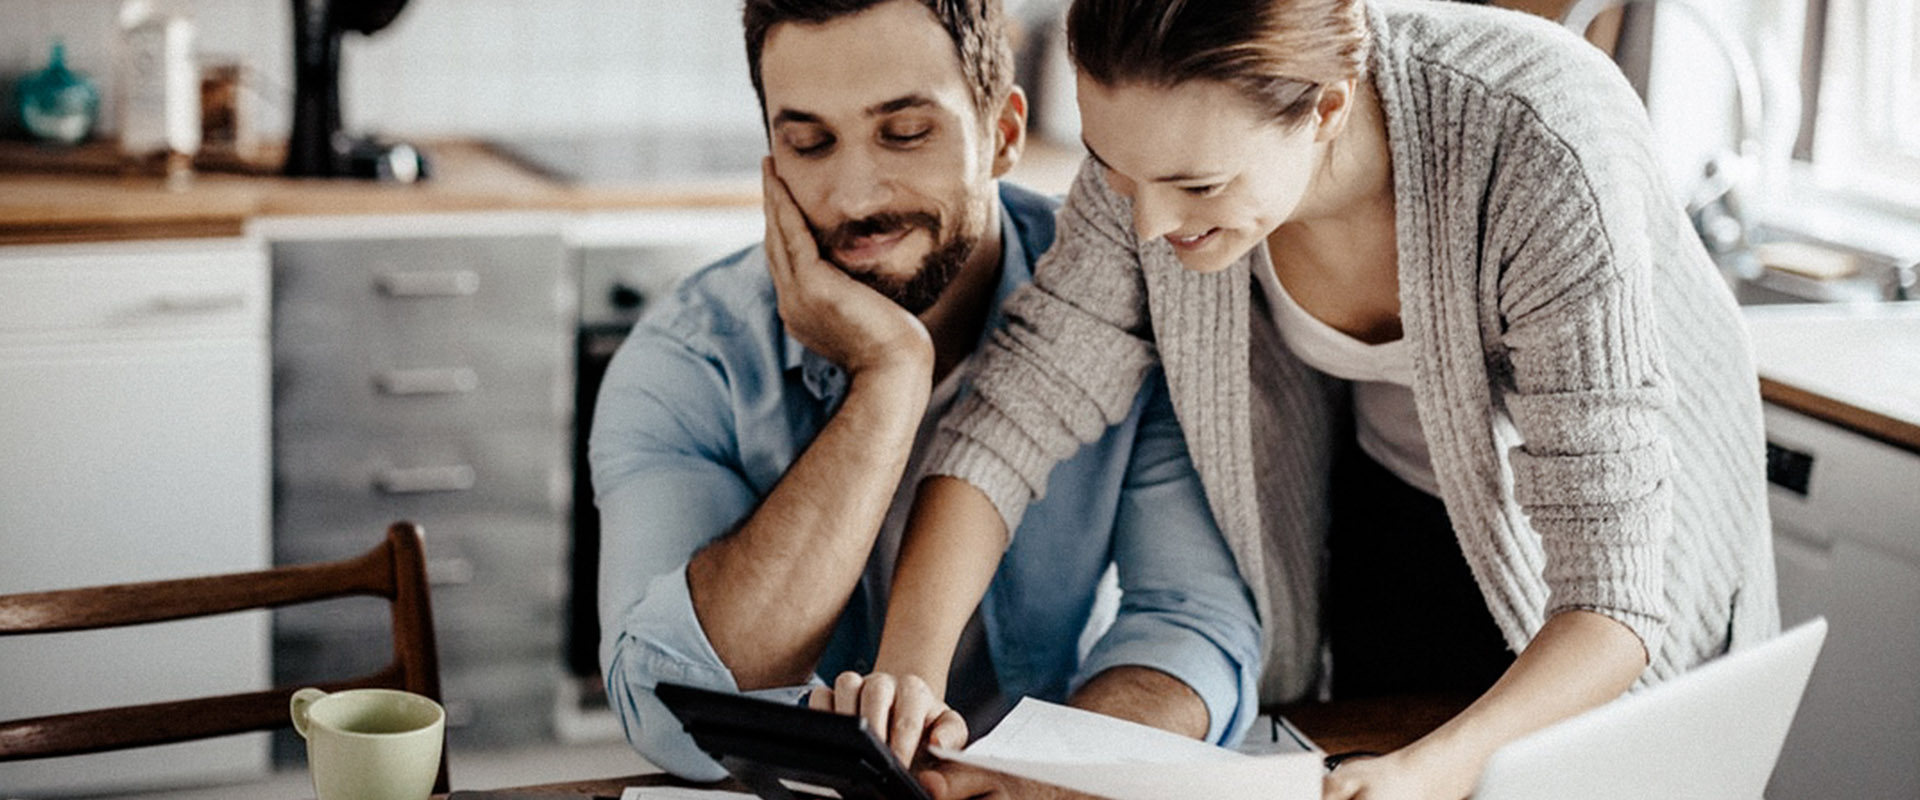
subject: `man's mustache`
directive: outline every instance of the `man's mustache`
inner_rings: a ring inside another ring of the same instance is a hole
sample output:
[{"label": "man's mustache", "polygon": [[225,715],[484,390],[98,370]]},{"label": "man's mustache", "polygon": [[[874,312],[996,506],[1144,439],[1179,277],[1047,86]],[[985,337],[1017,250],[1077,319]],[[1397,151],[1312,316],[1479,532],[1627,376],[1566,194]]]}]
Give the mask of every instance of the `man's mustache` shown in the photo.
[{"label": "man's mustache", "polygon": [[858,239],[871,236],[885,235],[914,228],[924,228],[938,242],[941,225],[938,217],[926,212],[915,211],[911,212],[884,212],[856,220],[844,222],[827,231],[816,232],[816,239],[824,255],[853,246]]}]

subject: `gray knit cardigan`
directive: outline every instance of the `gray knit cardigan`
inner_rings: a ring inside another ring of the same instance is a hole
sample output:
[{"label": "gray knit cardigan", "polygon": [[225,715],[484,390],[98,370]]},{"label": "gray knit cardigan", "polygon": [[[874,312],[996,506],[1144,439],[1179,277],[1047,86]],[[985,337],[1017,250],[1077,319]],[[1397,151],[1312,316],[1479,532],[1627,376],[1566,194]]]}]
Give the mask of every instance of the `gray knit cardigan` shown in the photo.
[{"label": "gray knit cardigan", "polygon": [[[1491,614],[1516,652],[1559,610],[1588,609],[1621,621],[1641,638],[1652,660],[1639,685],[1655,683],[1726,650],[1770,637],[1778,628],[1757,381],[1743,324],[1727,290],[1659,174],[1644,110],[1615,67],[1596,50],[1551,23],[1519,13],[1449,2],[1371,2],[1370,74],[1382,103],[1392,160],[1402,324],[1415,361],[1413,390],[1443,501]],[[1302,364],[1278,340],[1251,285],[1251,269],[1270,268],[1264,247],[1214,275],[1185,271],[1165,240],[1137,241],[1128,204],[1090,163],[1083,167],[1060,214],[1057,242],[1038,264],[1034,283],[1004,306],[1009,325],[990,342],[971,394],[943,420],[927,472],[958,477],[985,490],[1012,529],[1054,465],[1123,416],[1149,367],[1161,362],[1209,502],[1262,614],[1267,661],[1260,691],[1265,702],[1299,699],[1319,686],[1328,475],[1337,437],[1352,435],[1346,386]]]}]

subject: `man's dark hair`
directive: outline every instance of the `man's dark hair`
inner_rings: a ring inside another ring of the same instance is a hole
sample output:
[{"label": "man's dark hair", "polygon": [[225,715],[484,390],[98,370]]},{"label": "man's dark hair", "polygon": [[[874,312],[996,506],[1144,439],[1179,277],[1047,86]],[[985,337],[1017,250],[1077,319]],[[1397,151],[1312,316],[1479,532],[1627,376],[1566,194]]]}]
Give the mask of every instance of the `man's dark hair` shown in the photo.
[{"label": "man's dark hair", "polygon": [[[1013,80],[1013,58],[1006,20],[1000,0],[917,0],[943,27],[952,41],[977,111],[986,119],[1010,90]],[[745,0],[743,11],[746,47],[752,84],[765,114],[765,97],[761,69],[761,53],[772,27],[783,23],[821,24],[859,13],[892,0]]]}]

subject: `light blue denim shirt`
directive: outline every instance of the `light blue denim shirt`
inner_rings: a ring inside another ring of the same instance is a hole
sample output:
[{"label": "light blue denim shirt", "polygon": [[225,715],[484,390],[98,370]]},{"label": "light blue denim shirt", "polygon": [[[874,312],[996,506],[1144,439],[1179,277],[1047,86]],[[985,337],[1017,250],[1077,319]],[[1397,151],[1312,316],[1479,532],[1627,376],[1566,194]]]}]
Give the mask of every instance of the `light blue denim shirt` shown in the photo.
[{"label": "light blue denim shirt", "polygon": [[[599,394],[590,442],[591,469],[603,530],[600,578],[601,660],[612,706],[633,746],[652,763],[685,778],[713,781],[725,772],[697,748],[651,691],[660,680],[738,692],[737,684],[705,636],[690,602],[684,567],[697,549],[735,529],[754,511],[838,408],[848,384],[839,368],[789,338],[780,320],[762,249],[756,246],[703,269],[650,310],[614,357]],[[1162,378],[1149,379],[1126,419],[1050,474],[1047,493],[1025,516],[982,602],[978,618],[993,675],[955,673],[948,697],[1028,695],[1059,702],[1088,678],[1117,665],[1139,665],[1166,672],[1195,690],[1210,712],[1210,741],[1236,743],[1256,714],[1260,627],[1251,600],[1207,506]],[[816,670],[816,681],[846,670],[867,671],[877,651],[896,542],[881,543],[853,595]],[[1033,261],[1053,240],[1055,202],[1015,186],[1001,184],[1003,270],[985,337],[1000,326],[999,303],[1030,281]],[[1113,623],[1083,652],[1081,639],[1109,564],[1115,565],[1122,597]],[[796,702],[806,686],[749,693]]]}]

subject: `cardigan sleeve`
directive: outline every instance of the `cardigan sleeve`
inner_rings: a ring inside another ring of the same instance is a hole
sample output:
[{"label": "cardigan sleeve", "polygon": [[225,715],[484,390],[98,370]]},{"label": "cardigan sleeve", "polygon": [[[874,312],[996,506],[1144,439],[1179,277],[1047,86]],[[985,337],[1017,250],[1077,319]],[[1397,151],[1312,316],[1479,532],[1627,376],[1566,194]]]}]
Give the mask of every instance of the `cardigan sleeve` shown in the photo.
[{"label": "cardigan sleeve", "polygon": [[1623,623],[1640,638],[1650,659],[1656,658],[1670,611],[1664,593],[1664,549],[1672,529],[1672,459],[1664,413],[1673,401],[1664,348],[1655,316],[1651,234],[1680,231],[1655,215],[1677,213],[1645,147],[1644,118],[1637,106],[1602,116],[1589,104],[1581,117],[1526,106],[1516,113],[1504,137],[1488,200],[1487,246],[1499,261],[1499,309],[1511,382],[1505,394],[1507,411],[1524,441],[1510,452],[1514,495],[1541,539],[1549,615],[1574,608],[1597,612]]},{"label": "cardigan sleeve", "polygon": [[1036,264],[1033,283],[1015,293],[1003,305],[1004,325],[992,335],[981,353],[970,391],[943,419],[929,452],[926,474],[957,477],[983,490],[1001,514],[1010,533],[1017,529],[1027,505],[1044,494],[1047,477],[1055,466],[1126,417],[1148,371],[1158,360],[1150,335],[1145,284],[1141,273],[1128,201],[1108,188],[1097,163],[1085,161],[1058,215],[1055,242]]}]

